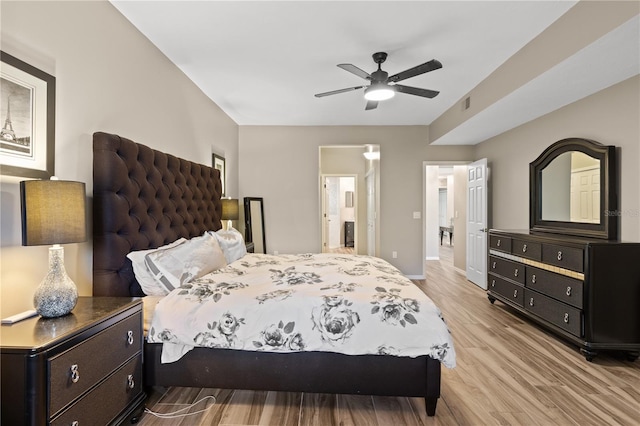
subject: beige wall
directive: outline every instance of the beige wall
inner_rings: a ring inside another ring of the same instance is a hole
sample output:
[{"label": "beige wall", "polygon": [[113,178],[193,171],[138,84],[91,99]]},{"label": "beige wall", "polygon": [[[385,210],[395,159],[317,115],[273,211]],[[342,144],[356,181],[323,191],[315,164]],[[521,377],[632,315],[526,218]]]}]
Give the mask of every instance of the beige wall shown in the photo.
[{"label": "beige wall", "polygon": [[[381,155],[379,172],[380,182],[380,256],[395,265],[404,273],[411,276],[422,276],[424,255],[422,245],[423,220],[412,218],[413,212],[423,211],[423,161],[472,160],[474,147],[445,147],[428,145],[428,126],[340,126],[306,127],[262,126],[241,126],[239,151],[241,196],[262,196],[265,200],[265,218],[268,250],[286,253],[319,251],[321,244],[318,155],[320,146],[379,144]],[[397,251],[398,259],[392,259],[392,251]]]},{"label": "beige wall", "polygon": [[537,158],[543,150],[556,141],[570,137],[580,137],[594,140],[606,145],[614,145],[619,147],[618,153],[621,183],[619,194],[621,202],[621,239],[631,241],[640,241],[640,140],[640,76],[636,76],[482,143],[477,146],[476,158],[489,158],[491,198],[493,214],[492,223],[493,228],[514,229],[529,229],[529,163]]},{"label": "beige wall", "polygon": [[[62,179],[84,181],[87,186],[90,218],[92,183],[92,133],[96,131],[113,132],[160,150],[204,164],[211,164],[211,150],[225,155],[227,160],[227,184],[231,195],[238,192],[237,167],[238,126],[209,99],[107,1],[63,2],[3,2],[1,6],[1,46],[2,50],[56,77],[56,174]],[[31,308],[34,289],[45,275],[47,268],[47,246],[22,247],[18,182],[22,179],[2,176],[1,181],[0,313],[2,317]],[[66,271],[78,285],[80,295],[91,295],[92,256],[91,241],[81,244],[65,244]]]}]

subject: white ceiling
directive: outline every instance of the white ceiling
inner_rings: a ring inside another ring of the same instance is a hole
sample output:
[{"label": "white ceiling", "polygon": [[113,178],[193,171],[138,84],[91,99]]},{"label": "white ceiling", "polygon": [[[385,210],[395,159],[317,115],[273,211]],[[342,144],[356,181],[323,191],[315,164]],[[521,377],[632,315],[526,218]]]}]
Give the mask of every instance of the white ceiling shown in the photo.
[{"label": "white ceiling", "polygon": [[[314,1],[111,1],[149,39],[239,125],[428,125],[458,101],[516,52],[574,5],[576,1]],[[473,144],[562,106],[630,76],[638,73],[638,19],[635,27],[605,43],[593,43],[592,49],[574,62],[568,60],[556,74],[551,70],[488,109],[487,114],[500,114],[499,127],[485,125],[484,112],[435,142],[443,144]],[[444,64],[442,69],[405,80],[402,84],[441,91],[435,99],[429,99],[403,94],[380,103],[376,110],[366,111],[362,90],[321,98],[312,96],[317,93],[361,85],[367,82],[337,67],[338,63],[351,63],[368,72],[376,69],[371,54],[383,50],[390,55],[381,68],[393,74],[435,58]],[[585,62],[604,54],[613,55],[620,65],[613,74],[608,68],[586,76],[567,89],[562,73],[569,67],[584,69]],[[536,107],[524,112],[512,107],[537,93]],[[624,38],[626,49],[620,49],[620,37]],[[543,97],[539,93],[557,94]]]}]

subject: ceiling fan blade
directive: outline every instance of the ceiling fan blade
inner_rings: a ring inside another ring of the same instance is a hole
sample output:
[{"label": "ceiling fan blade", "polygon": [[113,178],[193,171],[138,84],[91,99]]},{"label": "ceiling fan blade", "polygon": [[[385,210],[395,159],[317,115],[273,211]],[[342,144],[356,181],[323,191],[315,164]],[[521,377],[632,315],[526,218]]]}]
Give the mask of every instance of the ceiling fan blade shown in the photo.
[{"label": "ceiling fan blade", "polygon": [[351,64],[338,64],[337,66],[360,77],[364,79],[370,80],[371,78],[370,74],[359,68]]},{"label": "ceiling fan blade", "polygon": [[400,81],[422,74],[435,70],[442,68],[442,64],[437,60],[434,59],[425,63],[406,70],[392,76],[388,77],[388,82],[396,82]]},{"label": "ceiling fan blade", "polygon": [[355,87],[354,87],[342,89],[326,92],[320,93],[313,95],[316,97],[322,97],[336,94],[343,93],[360,89],[366,87],[364,86],[357,86]]},{"label": "ceiling fan blade", "polygon": [[366,105],[365,110],[371,110],[377,108],[378,104],[378,101],[368,101]]},{"label": "ceiling fan blade", "polygon": [[434,98],[441,92],[432,90],[419,88],[408,86],[396,84],[391,86],[397,90],[395,91],[399,92],[419,96],[429,98]]}]

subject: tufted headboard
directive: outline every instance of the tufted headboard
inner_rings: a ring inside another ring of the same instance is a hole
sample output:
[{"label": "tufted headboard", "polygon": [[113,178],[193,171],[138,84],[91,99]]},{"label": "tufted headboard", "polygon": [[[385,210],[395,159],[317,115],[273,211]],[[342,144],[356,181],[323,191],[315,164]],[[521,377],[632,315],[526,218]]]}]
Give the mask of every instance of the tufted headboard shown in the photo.
[{"label": "tufted headboard", "polygon": [[116,135],[96,131],[93,137],[93,296],[144,296],[135,278],[130,260],[125,256],[131,251],[156,248],[174,241],[181,237],[190,238],[200,235],[207,230],[217,230],[221,228],[221,183],[219,170],[172,156]]}]

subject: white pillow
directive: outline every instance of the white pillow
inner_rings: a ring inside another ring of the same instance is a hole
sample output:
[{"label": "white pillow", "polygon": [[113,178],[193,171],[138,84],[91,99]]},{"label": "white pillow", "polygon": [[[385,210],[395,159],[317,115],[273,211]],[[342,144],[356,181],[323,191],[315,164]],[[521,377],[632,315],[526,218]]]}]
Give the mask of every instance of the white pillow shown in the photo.
[{"label": "white pillow", "polygon": [[135,277],[146,295],[164,295],[166,294],[158,284],[153,276],[146,267],[144,259],[147,254],[156,251],[171,248],[181,244],[187,241],[185,238],[181,238],[171,243],[156,249],[143,250],[131,252],[126,256],[131,260]]},{"label": "white pillow", "polygon": [[226,259],[216,238],[207,233],[199,237],[195,237],[175,247],[155,251],[145,255],[145,263],[148,270],[156,279],[165,295],[182,284],[207,274],[227,265]]},{"label": "white pillow", "polygon": [[241,233],[233,228],[227,230],[221,229],[214,232],[210,231],[210,233],[216,237],[228,264],[243,257],[247,252],[245,243]]}]

